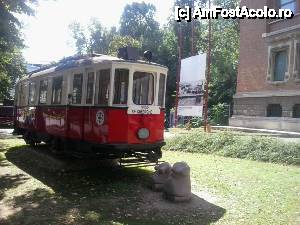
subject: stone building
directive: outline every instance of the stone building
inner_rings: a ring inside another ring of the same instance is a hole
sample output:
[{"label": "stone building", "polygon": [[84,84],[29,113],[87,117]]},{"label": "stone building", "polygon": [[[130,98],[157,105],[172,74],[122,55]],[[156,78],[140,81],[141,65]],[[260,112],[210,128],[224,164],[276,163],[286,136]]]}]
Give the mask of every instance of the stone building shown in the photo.
[{"label": "stone building", "polygon": [[261,128],[278,130],[300,132],[300,0],[242,0],[240,5],[244,5],[249,8],[262,9],[266,6],[277,9],[284,8],[290,8],[294,13],[294,17],[291,19],[272,20],[268,19],[246,19],[240,20],[240,56],[237,83],[237,92],[234,98],[234,110],[233,115],[229,122],[231,126],[247,127],[252,128]]}]

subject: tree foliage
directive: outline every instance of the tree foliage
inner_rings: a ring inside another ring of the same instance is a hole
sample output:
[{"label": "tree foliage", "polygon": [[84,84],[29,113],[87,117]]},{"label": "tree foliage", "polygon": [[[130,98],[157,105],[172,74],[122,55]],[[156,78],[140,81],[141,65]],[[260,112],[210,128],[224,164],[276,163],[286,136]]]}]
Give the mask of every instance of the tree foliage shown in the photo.
[{"label": "tree foliage", "polygon": [[108,54],[113,56],[117,56],[118,50],[120,48],[129,46],[130,47],[139,48],[137,49],[141,48],[141,43],[137,40],[129,36],[122,36],[118,35],[113,38],[114,39],[110,42],[109,47]]},{"label": "tree foliage", "polygon": [[131,4],[127,5],[124,9],[123,13],[120,20],[120,35],[124,35],[129,36],[137,40],[141,43],[141,52],[148,50],[153,51],[153,61],[159,61],[158,49],[161,45],[162,41],[163,32],[160,28],[159,23],[155,19],[155,15],[156,9],[154,5],[143,2],[140,3],[134,2]]},{"label": "tree foliage", "polygon": [[73,38],[77,53],[81,55],[83,54],[94,53],[108,54],[110,41],[111,42],[117,33],[115,26],[110,29],[108,29],[102,26],[102,25],[96,18],[92,18],[90,22],[86,27],[80,24],[79,22],[75,21],[68,26],[70,30]]},{"label": "tree foliage", "polygon": [[220,19],[213,22],[213,30],[212,53],[212,74],[210,88],[210,95],[209,104],[210,106],[215,105],[219,103],[225,103],[232,104],[232,98],[235,92],[237,72],[238,63],[239,55],[239,31],[236,26],[235,21],[231,20],[226,20]]},{"label": "tree foliage", "polygon": [[[153,60],[168,67],[169,71],[167,83],[166,105],[168,110],[174,106],[175,101],[176,79],[176,73],[178,61],[178,46],[179,26],[181,27],[182,35],[182,59],[192,55],[191,36],[192,38],[192,24],[186,22],[176,23],[171,15],[168,23],[161,28],[155,18],[155,14],[156,10],[154,5],[143,2],[139,3],[135,2],[126,6],[120,19],[120,26],[119,30],[114,29],[108,30],[101,25],[98,21],[94,21],[86,28],[82,27],[79,23],[75,23],[70,26],[76,44],[77,52],[81,54],[93,51],[106,54],[116,55],[118,48],[126,46],[139,47],[141,51],[150,50],[153,52]],[[239,52],[239,25],[238,20],[228,20],[221,19],[217,20],[213,20],[212,61],[212,77],[210,87],[210,93],[209,104],[212,109],[214,105],[221,103],[231,104],[235,90]],[[203,53],[207,52],[208,42],[208,25],[207,20],[198,20],[193,22],[194,30],[194,38],[195,54],[199,52]],[[175,0],[173,5],[186,6],[198,6],[205,7],[208,0]],[[214,0],[212,4],[221,6],[225,8],[234,8],[239,5],[239,0]]]},{"label": "tree foliage", "polygon": [[22,25],[18,18],[17,19],[17,14],[22,14],[33,15],[34,11],[29,5],[36,2],[35,0],[11,0],[7,1],[0,1],[0,102],[5,98],[11,98],[11,91],[14,85],[16,80],[25,74],[24,60],[21,53],[21,50],[24,46],[20,31]]}]

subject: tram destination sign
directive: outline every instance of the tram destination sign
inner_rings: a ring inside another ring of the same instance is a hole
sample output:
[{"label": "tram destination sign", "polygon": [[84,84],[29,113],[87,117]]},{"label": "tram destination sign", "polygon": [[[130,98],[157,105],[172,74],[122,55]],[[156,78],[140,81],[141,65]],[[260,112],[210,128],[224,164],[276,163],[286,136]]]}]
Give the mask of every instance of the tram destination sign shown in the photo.
[{"label": "tram destination sign", "polygon": [[158,106],[141,105],[140,105],[133,105],[135,106],[130,106],[128,109],[128,114],[160,114],[160,107]]}]

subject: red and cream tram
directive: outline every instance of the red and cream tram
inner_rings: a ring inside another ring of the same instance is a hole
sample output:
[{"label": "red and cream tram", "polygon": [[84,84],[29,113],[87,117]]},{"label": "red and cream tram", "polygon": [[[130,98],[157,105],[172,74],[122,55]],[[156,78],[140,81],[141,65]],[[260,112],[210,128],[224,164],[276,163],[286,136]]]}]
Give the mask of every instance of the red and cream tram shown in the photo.
[{"label": "red and cream tram", "polygon": [[26,143],[32,145],[42,142],[48,143],[54,153],[69,153],[75,156],[82,157],[119,158],[134,157],[145,158],[151,161],[157,161],[161,156],[161,148],[164,144],[163,134],[164,130],[164,111],[167,68],[157,64],[139,60],[128,60],[110,56],[96,54],[87,56],[70,58],[49,68],[34,72],[20,80],[16,86],[15,106],[16,110],[15,117],[15,132],[22,135]]}]

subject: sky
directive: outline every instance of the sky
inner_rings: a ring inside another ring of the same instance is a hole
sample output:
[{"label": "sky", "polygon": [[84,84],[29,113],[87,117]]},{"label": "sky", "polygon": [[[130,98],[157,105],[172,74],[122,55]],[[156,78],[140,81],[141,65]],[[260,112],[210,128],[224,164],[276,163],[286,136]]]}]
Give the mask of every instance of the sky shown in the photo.
[{"label": "sky", "polygon": [[[134,2],[142,2],[142,0],[40,0],[38,5],[34,6],[35,12],[36,10],[35,16],[30,17],[22,15],[20,18],[24,26],[22,30],[26,47],[23,51],[23,55],[28,63],[47,63],[61,59],[65,56],[69,56],[75,54],[75,49],[70,32],[68,28],[69,24],[75,21],[77,21],[84,25],[88,23],[91,17],[95,17],[106,27],[119,26],[119,21],[125,5]],[[151,3],[156,6],[156,20],[162,25],[166,23],[168,18],[171,14],[171,10],[174,0],[143,0],[147,3]]]}]

